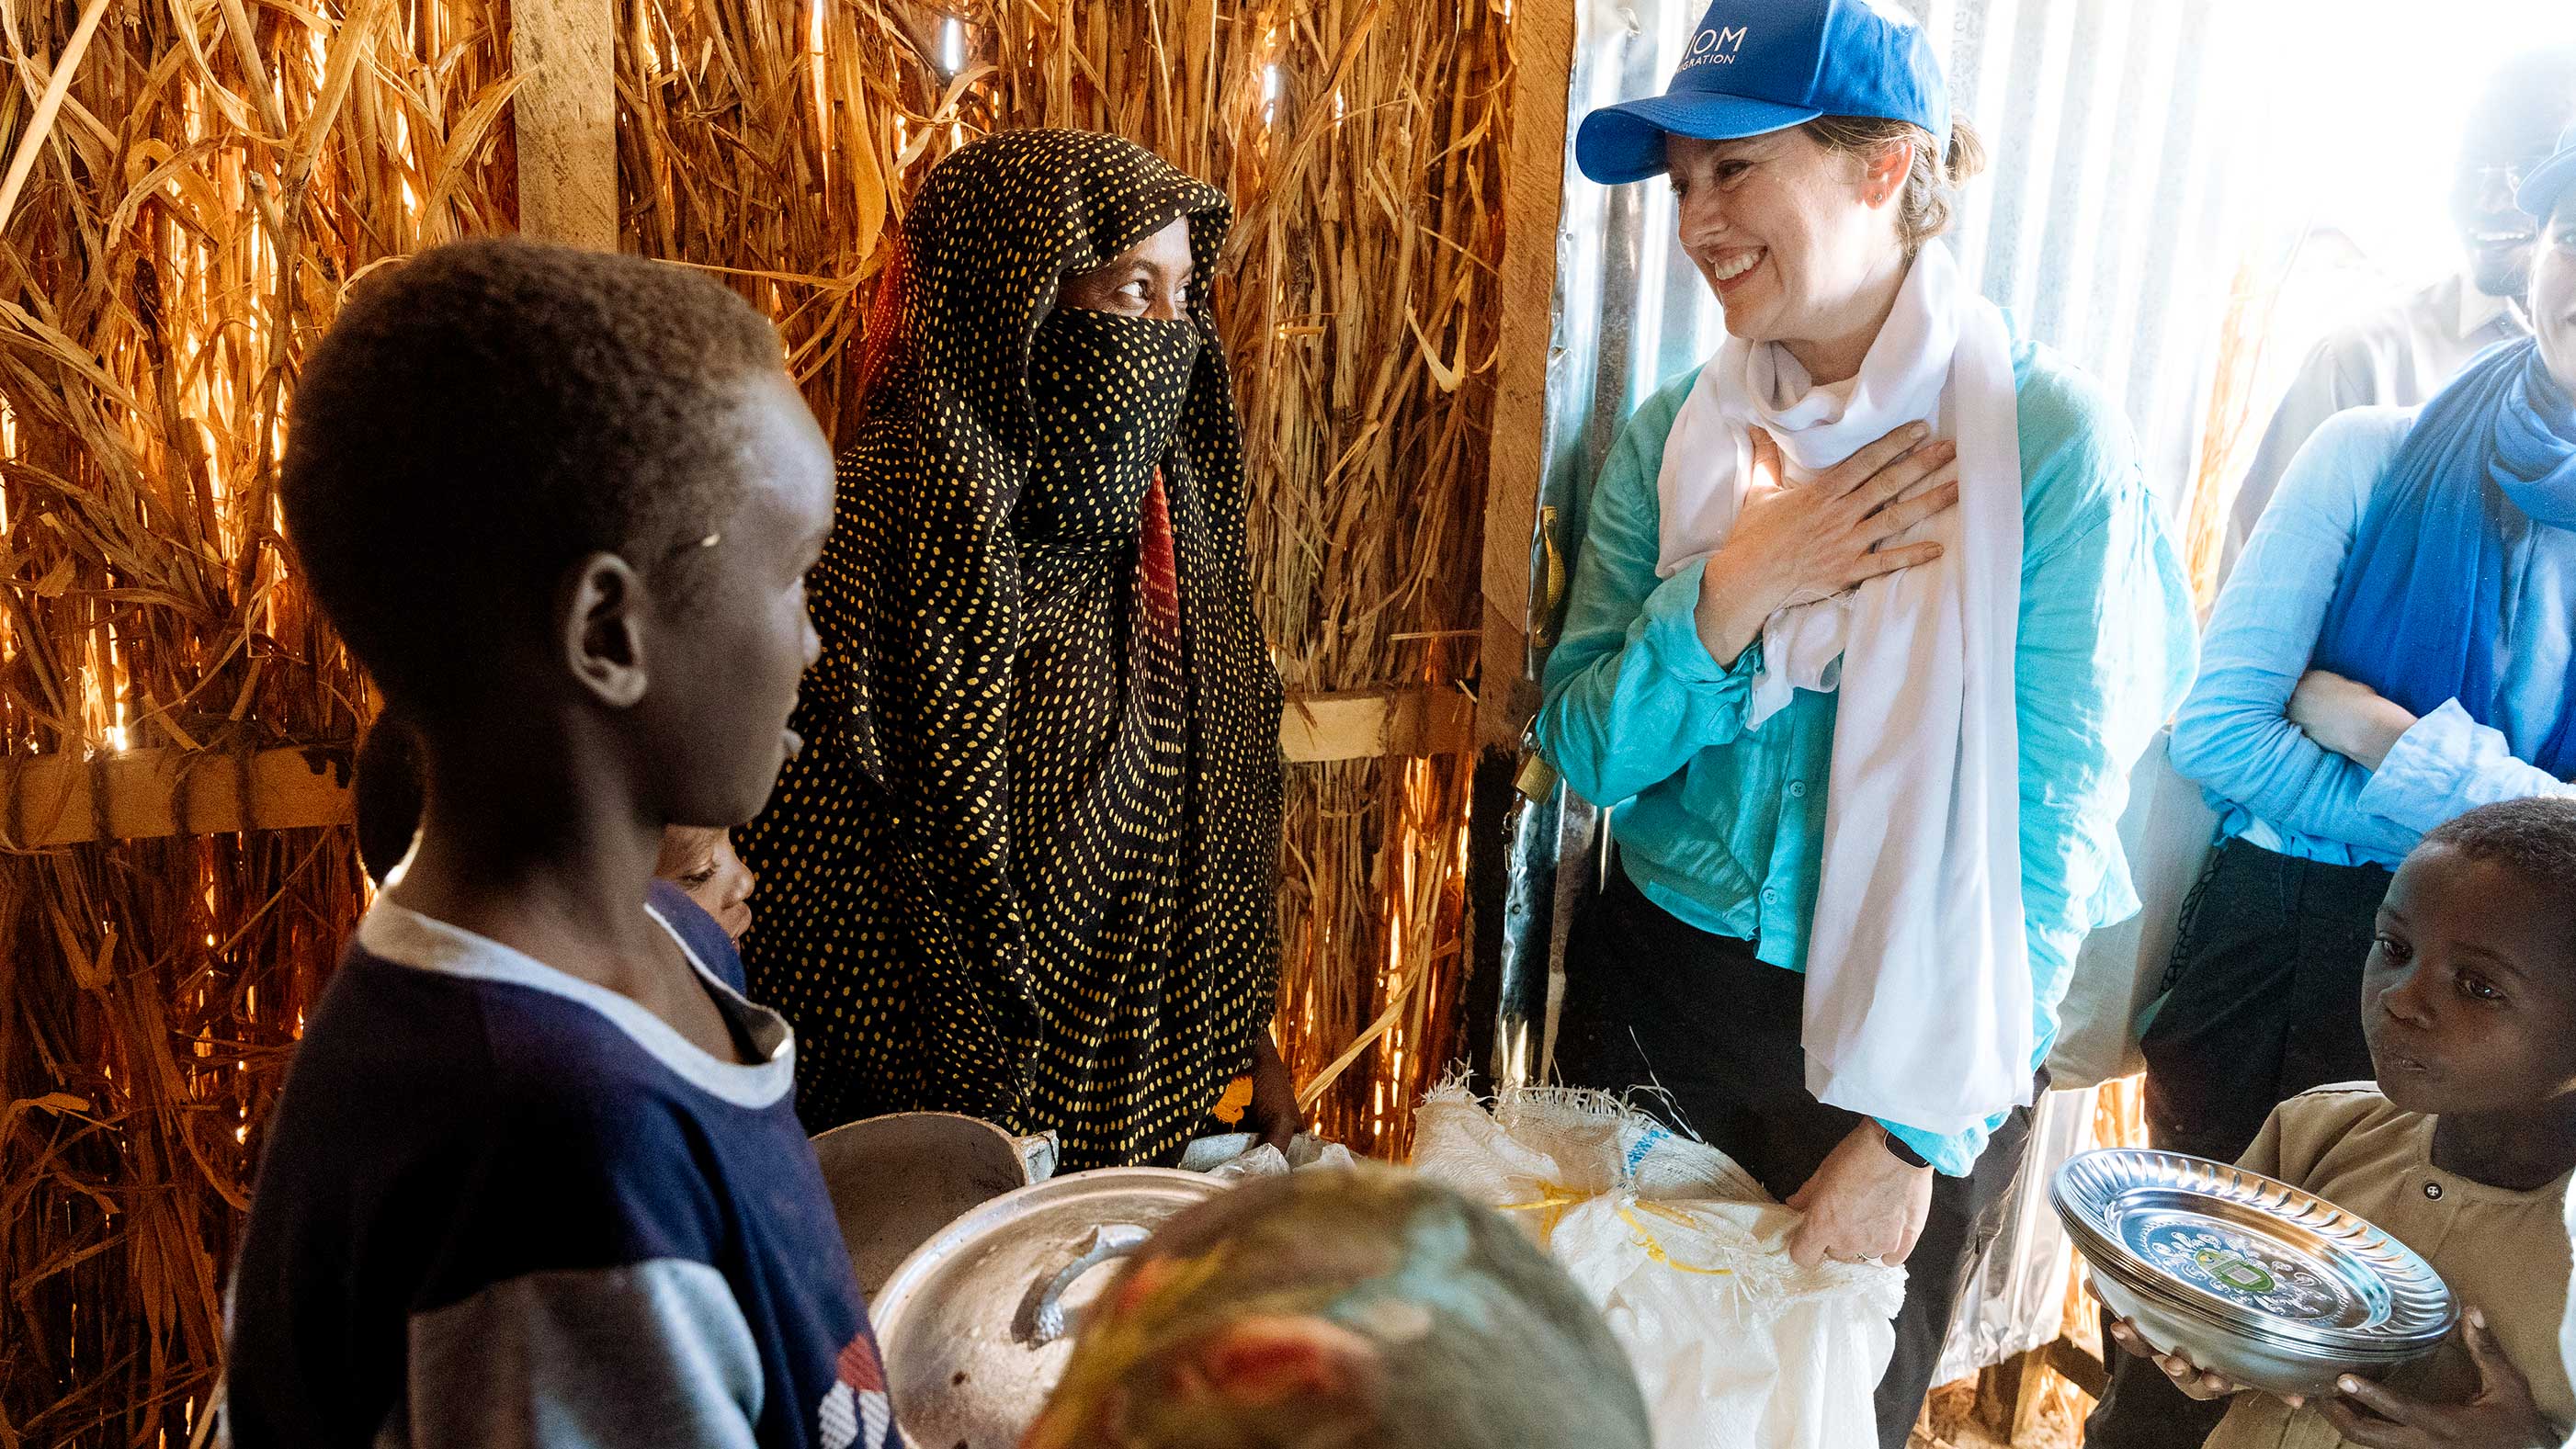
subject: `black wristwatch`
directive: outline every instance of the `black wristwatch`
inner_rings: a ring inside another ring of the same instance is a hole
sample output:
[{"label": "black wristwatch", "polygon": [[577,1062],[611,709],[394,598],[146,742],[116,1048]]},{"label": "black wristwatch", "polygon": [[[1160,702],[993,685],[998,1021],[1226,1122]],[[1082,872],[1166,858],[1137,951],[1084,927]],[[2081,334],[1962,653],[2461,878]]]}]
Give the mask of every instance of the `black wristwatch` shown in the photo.
[{"label": "black wristwatch", "polygon": [[1922,1169],[1930,1169],[1930,1162],[1904,1141],[1881,1125],[1882,1140],[1890,1154],[1910,1166]]}]

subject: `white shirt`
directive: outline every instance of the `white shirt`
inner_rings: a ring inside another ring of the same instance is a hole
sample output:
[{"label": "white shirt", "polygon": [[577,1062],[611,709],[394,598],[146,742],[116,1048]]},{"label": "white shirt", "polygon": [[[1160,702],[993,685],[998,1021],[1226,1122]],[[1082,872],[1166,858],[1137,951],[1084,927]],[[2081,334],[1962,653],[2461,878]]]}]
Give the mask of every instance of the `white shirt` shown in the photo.
[{"label": "white shirt", "polygon": [[2329,336],[2310,354],[2281,401],[2235,497],[2222,552],[2220,582],[2224,583],[2291,461],[2313,432],[2333,414],[2358,406],[2418,407],[2430,399],[2482,350],[2496,343],[2529,335],[2516,307],[2482,292],[2465,276],[2453,276]]}]

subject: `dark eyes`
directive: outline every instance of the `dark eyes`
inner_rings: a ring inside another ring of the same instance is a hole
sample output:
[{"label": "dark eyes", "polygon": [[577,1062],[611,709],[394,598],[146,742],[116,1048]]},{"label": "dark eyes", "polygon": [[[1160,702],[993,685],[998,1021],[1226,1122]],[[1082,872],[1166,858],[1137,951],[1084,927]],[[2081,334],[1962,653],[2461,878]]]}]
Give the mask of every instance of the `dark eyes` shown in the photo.
[{"label": "dark eyes", "polygon": [[[1739,160],[1718,162],[1710,171],[1710,176],[1720,189],[1731,189],[1751,171],[1752,163]],[[1690,181],[1677,173],[1672,176],[1672,188],[1677,198],[1687,197],[1691,188]]]},{"label": "dark eyes", "polygon": [[2463,996],[2482,1002],[2501,1002],[2504,998],[2504,994],[2484,978],[2473,972],[2463,971],[2455,979],[2456,987]]},{"label": "dark eyes", "polygon": [[[2452,981],[2454,989],[2465,998],[2482,1003],[2500,1003],[2507,999],[2505,993],[2485,977],[2472,970],[2463,968],[2454,971]],[[2374,954],[2378,959],[2392,965],[2404,965],[2411,961],[2414,955],[2411,945],[2404,940],[2383,932],[2373,937]]]}]

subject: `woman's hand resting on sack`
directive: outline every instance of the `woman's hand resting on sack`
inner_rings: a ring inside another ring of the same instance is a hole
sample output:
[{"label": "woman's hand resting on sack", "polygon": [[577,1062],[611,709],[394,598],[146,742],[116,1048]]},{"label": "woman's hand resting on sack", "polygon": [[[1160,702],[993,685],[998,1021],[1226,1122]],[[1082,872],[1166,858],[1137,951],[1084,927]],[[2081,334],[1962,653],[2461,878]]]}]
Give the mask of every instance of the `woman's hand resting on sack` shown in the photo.
[{"label": "woman's hand resting on sack", "polygon": [[1247,1112],[1246,1129],[1258,1135],[1260,1142],[1286,1153],[1304,1124],[1295,1081],[1280,1055],[1268,1029],[1256,1031],[1252,1060],[1253,1098]]},{"label": "woman's hand resting on sack", "polygon": [[1928,1216],[1933,1173],[1896,1158],[1887,1148],[1884,1129],[1874,1121],[1863,1120],[1831,1153],[1786,1205],[1806,1215],[1789,1234],[1787,1246],[1795,1263],[1809,1268],[1824,1260],[1902,1263],[1914,1249]]}]

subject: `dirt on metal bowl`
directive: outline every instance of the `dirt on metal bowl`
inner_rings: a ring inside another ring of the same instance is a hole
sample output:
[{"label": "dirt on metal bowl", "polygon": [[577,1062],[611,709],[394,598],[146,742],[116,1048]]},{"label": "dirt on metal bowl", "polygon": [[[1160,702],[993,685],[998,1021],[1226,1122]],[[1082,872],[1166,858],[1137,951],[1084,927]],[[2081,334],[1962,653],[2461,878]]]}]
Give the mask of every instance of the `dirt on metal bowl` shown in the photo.
[{"label": "dirt on metal bowl", "polygon": [[1015,1449],[1065,1371],[1086,1307],[1115,1277],[1116,1266],[1168,1219],[1232,1186],[1208,1175],[1130,1166],[1061,1176],[994,1200],[941,1230],[901,1265],[870,1304],[896,1413],[908,1442],[934,1449]]}]

